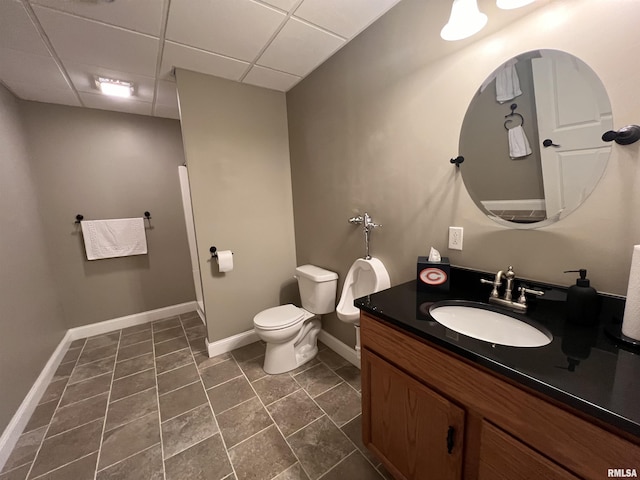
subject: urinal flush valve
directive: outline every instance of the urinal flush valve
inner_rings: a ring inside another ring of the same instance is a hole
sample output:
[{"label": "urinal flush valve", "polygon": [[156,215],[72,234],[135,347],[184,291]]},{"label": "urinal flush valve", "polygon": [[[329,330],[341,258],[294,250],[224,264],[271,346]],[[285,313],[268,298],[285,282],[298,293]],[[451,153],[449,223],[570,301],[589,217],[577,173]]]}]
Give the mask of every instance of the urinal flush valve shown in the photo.
[{"label": "urinal flush valve", "polygon": [[365,212],[364,215],[359,215],[355,217],[348,219],[349,223],[359,225],[363,225],[363,227],[365,238],[365,246],[366,252],[365,259],[371,259],[370,252],[370,233],[372,229],[378,227],[382,227],[382,225],[374,222],[369,214]]}]

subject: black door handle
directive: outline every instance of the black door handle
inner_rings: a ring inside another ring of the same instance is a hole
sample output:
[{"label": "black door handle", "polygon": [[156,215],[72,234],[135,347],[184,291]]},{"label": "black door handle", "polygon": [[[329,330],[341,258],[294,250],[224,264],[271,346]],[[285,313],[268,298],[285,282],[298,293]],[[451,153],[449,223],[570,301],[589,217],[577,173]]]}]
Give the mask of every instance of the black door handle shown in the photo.
[{"label": "black door handle", "polygon": [[446,440],[448,453],[451,454],[453,450],[454,446],[455,429],[453,426],[449,426]]},{"label": "black door handle", "polygon": [[546,148],[551,146],[556,147],[560,147],[560,145],[553,143],[554,142],[550,139],[545,139],[543,142],[543,146]]}]

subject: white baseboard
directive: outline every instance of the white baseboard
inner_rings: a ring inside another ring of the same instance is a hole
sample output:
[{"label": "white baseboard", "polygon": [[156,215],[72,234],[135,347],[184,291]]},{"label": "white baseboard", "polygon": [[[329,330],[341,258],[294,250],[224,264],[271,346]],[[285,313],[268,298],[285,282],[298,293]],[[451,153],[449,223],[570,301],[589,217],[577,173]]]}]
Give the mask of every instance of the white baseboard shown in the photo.
[{"label": "white baseboard", "polygon": [[92,324],[69,329],[51,356],[30,390],[0,437],[0,472],[9,456],[55,373],[70,344],[75,340],[126,328],[197,310],[197,303],[193,301],[180,304],[139,313]]},{"label": "white baseboard", "polygon": [[360,360],[355,349],[355,348],[350,347],[327,332],[323,328],[320,332],[318,339],[324,343],[335,352],[349,362],[358,368],[360,368]]},{"label": "white baseboard", "polygon": [[130,315],[109,320],[73,328],[68,331],[71,333],[71,340],[90,337],[129,327],[143,324],[169,317],[197,310],[197,303],[193,301]]},{"label": "white baseboard", "polygon": [[254,330],[250,330],[210,343],[207,339],[205,342],[207,349],[208,355],[210,358],[225,353],[229,352],[235,349],[260,340]]},{"label": "white baseboard", "polygon": [[58,345],[16,412],[0,437],[0,470],[1,472],[12,451],[33,413],[40,401],[72,341],[69,330],[65,335]]},{"label": "white baseboard", "polygon": [[[210,343],[206,339],[205,341],[209,358],[226,353],[259,340],[254,330],[250,330]],[[358,368],[360,368],[360,360],[355,349],[348,346],[324,330],[321,330],[319,334],[318,339],[327,345],[332,350]]]}]

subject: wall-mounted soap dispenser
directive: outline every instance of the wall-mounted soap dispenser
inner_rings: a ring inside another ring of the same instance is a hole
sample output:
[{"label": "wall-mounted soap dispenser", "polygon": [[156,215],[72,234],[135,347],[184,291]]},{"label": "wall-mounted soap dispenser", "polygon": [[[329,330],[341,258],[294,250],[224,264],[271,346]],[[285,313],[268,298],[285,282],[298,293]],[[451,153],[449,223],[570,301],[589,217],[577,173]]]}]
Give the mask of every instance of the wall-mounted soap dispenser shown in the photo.
[{"label": "wall-mounted soap dispenser", "polygon": [[563,273],[579,272],[580,278],[576,279],[576,284],[569,287],[567,292],[566,309],[566,316],[568,321],[575,324],[588,325],[594,325],[598,323],[599,307],[599,300],[597,292],[594,288],[590,286],[590,281],[586,278],[587,270],[584,269],[566,271]]}]

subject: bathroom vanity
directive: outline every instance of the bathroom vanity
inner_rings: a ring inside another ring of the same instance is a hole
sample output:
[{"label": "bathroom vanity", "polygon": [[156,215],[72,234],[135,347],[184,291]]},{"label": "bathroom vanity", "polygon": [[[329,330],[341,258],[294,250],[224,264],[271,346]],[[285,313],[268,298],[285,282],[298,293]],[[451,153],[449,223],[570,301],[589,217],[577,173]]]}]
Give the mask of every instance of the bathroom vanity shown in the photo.
[{"label": "bathroom vanity", "polygon": [[435,322],[428,313],[434,302],[455,299],[486,301],[489,291],[479,280],[491,275],[454,267],[451,273],[451,291],[447,293],[430,293],[418,291],[413,281],[355,300],[361,311],[363,440],[397,479],[557,479],[631,477],[640,473],[640,354],[619,348],[603,332],[603,323],[622,318],[624,302],[621,297],[601,295],[600,326],[580,327],[564,322],[565,289],[532,282],[524,282],[527,286],[542,289],[546,294],[531,301],[526,316],[547,328],[553,335],[552,343],[542,347],[525,348],[496,345],[459,334]]}]

